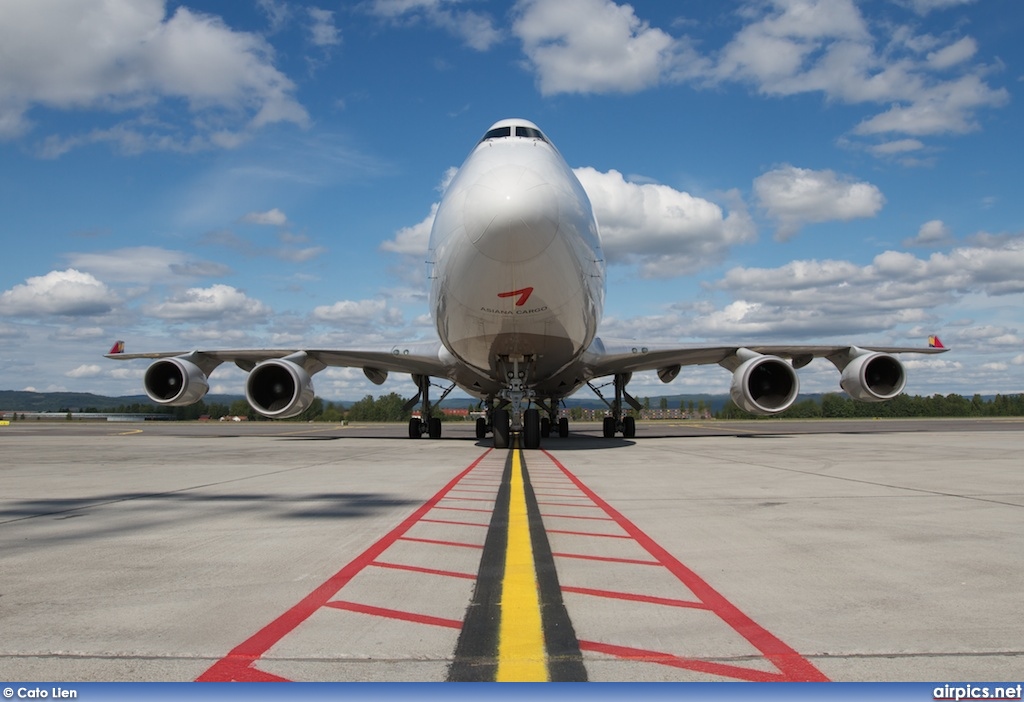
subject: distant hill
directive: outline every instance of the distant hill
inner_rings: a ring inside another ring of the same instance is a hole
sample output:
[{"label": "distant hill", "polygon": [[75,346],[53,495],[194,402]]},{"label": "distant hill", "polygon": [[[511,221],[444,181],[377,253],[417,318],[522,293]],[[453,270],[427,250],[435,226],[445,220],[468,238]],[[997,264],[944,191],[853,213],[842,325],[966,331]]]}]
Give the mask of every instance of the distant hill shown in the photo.
[{"label": "distant hill", "polygon": [[[104,396],[91,393],[61,392],[42,393],[23,391],[0,390],[0,411],[10,411],[41,412],[67,410],[79,411],[87,409],[112,410],[120,406],[134,404],[155,405],[146,395],[138,395],[114,397]],[[245,397],[240,395],[209,395],[204,398],[204,402],[229,404]]]}]

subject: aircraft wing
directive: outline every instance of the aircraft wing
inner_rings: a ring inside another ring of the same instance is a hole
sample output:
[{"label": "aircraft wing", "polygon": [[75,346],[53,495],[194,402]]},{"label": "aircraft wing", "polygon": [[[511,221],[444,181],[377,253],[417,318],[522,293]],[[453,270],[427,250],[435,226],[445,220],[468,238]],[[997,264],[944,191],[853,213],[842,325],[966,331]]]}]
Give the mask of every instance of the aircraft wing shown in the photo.
[{"label": "aircraft wing", "polygon": [[767,356],[773,356],[790,360],[795,368],[801,368],[815,358],[827,358],[836,363],[865,352],[890,354],[909,353],[934,354],[949,351],[938,342],[939,346],[917,347],[831,345],[766,345],[762,344],[717,346],[687,345],[668,348],[655,345],[645,345],[631,340],[606,340],[596,339],[584,357],[584,365],[594,377],[653,370],[661,371],[680,366],[712,364],[719,364],[731,369],[733,359],[744,350]]},{"label": "aircraft wing", "polygon": [[186,358],[201,368],[208,374],[221,363],[231,362],[247,372],[264,360],[303,356],[301,364],[309,370],[327,367],[362,367],[369,377],[373,371],[408,373],[436,377],[446,377],[451,366],[443,360],[444,349],[439,342],[421,342],[416,344],[397,345],[387,349],[261,349],[205,350],[135,353],[123,353],[117,343],[105,357],[116,360]]}]

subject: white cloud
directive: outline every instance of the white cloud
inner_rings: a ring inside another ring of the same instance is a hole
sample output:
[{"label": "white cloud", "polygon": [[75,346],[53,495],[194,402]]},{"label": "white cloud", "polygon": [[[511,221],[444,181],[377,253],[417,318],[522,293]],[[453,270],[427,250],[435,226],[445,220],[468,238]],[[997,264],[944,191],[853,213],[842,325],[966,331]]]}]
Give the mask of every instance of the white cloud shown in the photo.
[{"label": "white cloud", "polygon": [[102,373],[102,367],[96,364],[82,364],[64,374],[65,376],[78,379],[83,378],[92,378],[100,376]]},{"label": "white cloud", "polygon": [[434,203],[429,214],[419,223],[399,229],[393,239],[383,242],[380,246],[381,250],[412,257],[424,257],[427,253],[430,234],[439,204]]},{"label": "white cloud", "polygon": [[90,272],[108,281],[146,283],[169,282],[183,278],[207,277],[223,275],[230,271],[228,267],[214,262],[195,258],[184,252],[165,249],[159,247],[141,246],[120,249],[104,252],[70,253],[65,255],[73,268]]},{"label": "white cloud", "polygon": [[962,5],[968,5],[973,3],[977,0],[906,0],[906,2],[913,10],[919,14],[924,15],[936,10],[940,10]]},{"label": "white cloud", "polygon": [[[99,128],[86,134],[53,138],[44,149],[54,156],[83,143],[113,141],[129,152],[147,149],[189,150],[236,144],[250,131],[278,121],[305,125],[309,116],[293,96],[295,85],[273,66],[273,49],[259,35],[231,30],[220,18],[179,7],[167,18],[164,0],[107,0],[99,4],[60,0],[6,0],[0,6],[0,62],[5,66],[0,76],[0,138],[18,137],[31,129],[29,112],[38,106],[61,110],[85,109],[133,115],[112,128]],[[156,107],[173,111],[177,100],[183,101],[191,115],[169,125],[165,113],[156,119],[151,114]]]},{"label": "white cloud", "polygon": [[722,260],[731,246],[753,240],[756,232],[738,198],[732,211],[727,216],[719,205],[664,185],[630,183],[616,170],[603,173],[588,167],[574,169],[592,203],[601,233],[605,256],[610,263],[637,263],[644,277],[673,277],[693,272],[703,265]]},{"label": "white cloud", "polygon": [[319,47],[330,47],[341,43],[340,32],[334,24],[334,12],[318,8],[307,8],[311,23],[309,27],[311,43]]},{"label": "white cloud", "polygon": [[264,212],[252,212],[248,213],[241,218],[242,223],[247,223],[261,225],[282,227],[288,225],[288,221],[284,212],[277,208],[272,209]]},{"label": "white cloud", "polygon": [[921,225],[916,236],[906,240],[903,243],[905,247],[936,247],[950,245],[953,241],[953,237],[950,228],[940,220],[931,220]]},{"label": "white cloud", "polygon": [[389,308],[385,300],[363,300],[359,301],[343,300],[330,305],[319,306],[314,309],[312,314],[313,318],[321,322],[338,323],[345,323],[351,326],[366,327],[370,326],[397,325],[402,323],[402,312],[395,308]]},{"label": "white cloud", "polygon": [[249,297],[243,292],[231,286],[220,284],[216,284],[208,288],[190,288],[164,302],[149,307],[146,312],[156,318],[173,321],[223,319],[240,319],[259,320],[267,317],[273,312],[270,308],[258,300]]},{"label": "white cloud", "polygon": [[641,20],[630,5],[619,5],[609,0],[520,0],[515,7],[514,34],[522,41],[524,51],[536,72],[541,94],[634,92],[656,85],[677,66],[678,43],[671,36]]},{"label": "white cloud", "polygon": [[[850,131],[870,142],[884,135],[913,136],[966,133],[977,128],[976,114],[980,109],[999,107],[1008,102],[1009,92],[985,82],[992,69],[978,60],[978,42],[953,30],[940,36],[919,33],[915,25],[890,22],[868,25],[854,0],[746,0],[736,13],[744,25],[719,48],[710,47],[708,37],[675,37],[639,18],[632,6],[608,0],[520,0],[514,8],[516,33],[543,94],[633,92],[662,84],[688,82],[699,87],[719,87],[731,83],[745,83],[764,95],[785,96],[818,93],[829,102],[883,107],[884,112],[868,115]],[[914,0],[913,9],[922,14],[940,7],[958,4],[960,0]],[[888,139],[905,150],[910,141]],[[708,47],[702,54],[693,47]]]},{"label": "white cloud", "polygon": [[372,0],[368,6],[370,13],[379,17],[397,22],[424,22],[444,30],[458,37],[468,46],[479,51],[485,51],[489,49],[501,39],[501,34],[494,26],[492,19],[487,15],[468,10],[458,9],[459,0]]},{"label": "white cloud", "polygon": [[104,314],[110,311],[117,298],[105,284],[90,274],[72,268],[61,271],[52,271],[46,275],[28,278],[24,284],[20,284],[0,294],[0,314],[10,316],[57,315],[84,316]]},{"label": "white cloud", "polygon": [[784,240],[790,238],[805,224],[839,220],[843,221],[875,216],[884,204],[885,199],[878,187],[866,182],[857,182],[846,176],[841,176],[830,170],[817,171],[795,167],[787,164],[759,176],[754,182],[754,191],[761,207],[778,223],[777,238]]}]

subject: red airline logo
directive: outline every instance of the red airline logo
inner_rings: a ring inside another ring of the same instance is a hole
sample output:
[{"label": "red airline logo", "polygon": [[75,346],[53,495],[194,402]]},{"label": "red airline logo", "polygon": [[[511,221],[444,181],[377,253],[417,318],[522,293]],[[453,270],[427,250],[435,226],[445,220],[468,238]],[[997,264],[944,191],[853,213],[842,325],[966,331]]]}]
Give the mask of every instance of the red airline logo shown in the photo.
[{"label": "red airline logo", "polygon": [[498,293],[498,298],[504,298],[517,297],[515,304],[516,307],[523,307],[534,290],[533,286],[507,292]]}]

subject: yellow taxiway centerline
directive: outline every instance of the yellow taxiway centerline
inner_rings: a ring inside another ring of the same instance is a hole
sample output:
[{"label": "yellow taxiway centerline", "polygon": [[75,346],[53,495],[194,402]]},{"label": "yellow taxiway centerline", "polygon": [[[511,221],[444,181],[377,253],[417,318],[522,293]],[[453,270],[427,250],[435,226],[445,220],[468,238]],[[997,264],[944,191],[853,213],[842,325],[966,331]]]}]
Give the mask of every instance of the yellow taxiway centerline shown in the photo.
[{"label": "yellow taxiway centerline", "polygon": [[497,681],[544,682],[549,680],[547,666],[538,587],[529,524],[520,450],[517,442],[513,449],[511,473],[507,540],[504,575],[502,587],[498,651]]}]

